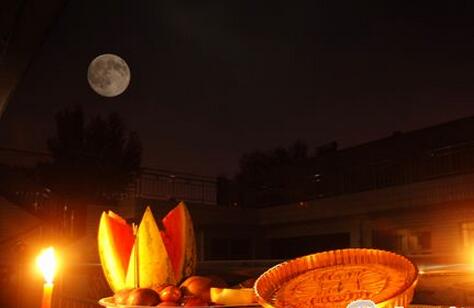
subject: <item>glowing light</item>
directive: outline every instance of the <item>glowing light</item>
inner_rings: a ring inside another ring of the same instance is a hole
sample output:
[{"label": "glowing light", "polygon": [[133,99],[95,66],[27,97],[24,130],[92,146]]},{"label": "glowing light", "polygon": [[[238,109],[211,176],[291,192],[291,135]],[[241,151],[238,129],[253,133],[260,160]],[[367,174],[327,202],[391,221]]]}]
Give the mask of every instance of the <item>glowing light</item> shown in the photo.
[{"label": "glowing light", "polygon": [[44,277],[46,283],[53,283],[54,278],[57,268],[57,262],[55,254],[55,251],[53,247],[49,247],[49,248],[43,250],[37,259],[37,264]]}]

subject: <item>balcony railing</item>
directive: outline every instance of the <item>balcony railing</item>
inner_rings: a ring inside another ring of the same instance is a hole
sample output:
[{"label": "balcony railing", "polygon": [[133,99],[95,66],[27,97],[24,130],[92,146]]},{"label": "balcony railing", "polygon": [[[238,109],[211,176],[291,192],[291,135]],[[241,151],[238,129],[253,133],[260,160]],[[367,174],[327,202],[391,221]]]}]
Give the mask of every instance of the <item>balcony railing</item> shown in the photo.
[{"label": "balcony railing", "polygon": [[149,169],[142,169],[141,173],[129,190],[128,194],[137,197],[155,199],[164,199],[162,200],[174,199],[192,202],[198,202],[204,204],[216,204],[217,200],[217,184],[215,178],[199,176],[190,174],[178,173],[173,173],[165,170]]}]

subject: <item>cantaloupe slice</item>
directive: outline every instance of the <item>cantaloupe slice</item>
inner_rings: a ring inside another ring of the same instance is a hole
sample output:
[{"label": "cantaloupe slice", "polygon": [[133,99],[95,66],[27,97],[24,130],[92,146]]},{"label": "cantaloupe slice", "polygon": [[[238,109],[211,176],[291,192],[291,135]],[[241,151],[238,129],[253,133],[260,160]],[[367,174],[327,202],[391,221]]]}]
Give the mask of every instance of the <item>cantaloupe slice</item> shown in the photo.
[{"label": "cantaloupe slice", "polygon": [[162,237],[172,264],[176,282],[180,282],[185,278],[190,276],[195,273],[197,259],[196,250],[196,245],[193,225],[190,214],[184,202],[181,202],[166,215],[162,221],[164,228],[162,232]]},{"label": "cantaloupe slice", "polygon": [[211,302],[218,304],[229,305],[248,305],[257,302],[253,288],[229,289],[231,288],[220,288],[210,287],[210,296]]},{"label": "cantaloupe slice", "polygon": [[103,212],[100,220],[98,234],[98,250],[104,275],[110,286],[112,291],[116,292],[124,288],[126,283],[126,275],[132,248],[134,241],[134,237],[132,228],[126,222],[123,218],[111,211],[107,213]]},{"label": "cantaloupe slice", "polygon": [[[164,284],[176,284],[173,268],[160,232],[150,208],[147,207],[137,231],[137,239],[132,249],[126,279],[126,287],[131,288],[137,286],[136,281],[136,272],[138,269],[138,286],[142,288],[150,288],[154,286],[158,286]],[[135,245],[138,245],[138,266],[136,266],[137,257],[135,253],[136,249]]]}]

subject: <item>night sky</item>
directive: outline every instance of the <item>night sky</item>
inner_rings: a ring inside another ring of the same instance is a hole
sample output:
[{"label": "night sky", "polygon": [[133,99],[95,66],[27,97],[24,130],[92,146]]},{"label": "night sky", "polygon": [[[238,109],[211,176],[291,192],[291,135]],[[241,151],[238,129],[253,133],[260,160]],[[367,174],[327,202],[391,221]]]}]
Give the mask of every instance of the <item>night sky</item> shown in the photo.
[{"label": "night sky", "polygon": [[[143,0],[70,0],[66,9],[31,64],[0,122],[0,145],[31,150],[46,150],[46,137],[53,135],[54,113],[68,106],[82,105],[87,115],[117,111],[125,120],[127,127],[138,132],[144,144],[144,166],[209,175],[235,172],[241,154],[257,149],[267,149],[292,143],[298,139],[306,141],[311,147],[334,141],[345,147],[390,135],[394,131],[406,131],[474,115],[474,1],[411,1],[303,1],[217,0],[213,1]],[[127,60],[132,74],[131,85],[125,93],[115,98],[100,97],[91,90],[86,79],[88,63],[101,53],[114,53]]]}]

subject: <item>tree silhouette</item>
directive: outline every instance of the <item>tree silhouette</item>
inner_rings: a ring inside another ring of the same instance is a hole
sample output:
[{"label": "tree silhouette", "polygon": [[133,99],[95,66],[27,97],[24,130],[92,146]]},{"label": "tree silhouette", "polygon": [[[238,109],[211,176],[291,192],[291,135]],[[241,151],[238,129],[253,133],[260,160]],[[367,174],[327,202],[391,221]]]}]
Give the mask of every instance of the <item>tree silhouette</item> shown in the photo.
[{"label": "tree silhouette", "polygon": [[53,158],[52,162],[41,166],[41,171],[48,186],[56,193],[69,198],[87,199],[91,200],[104,199],[112,200],[117,198],[124,190],[139,170],[141,159],[142,148],[141,143],[136,133],[127,131],[121,118],[115,112],[106,118],[98,116],[86,123],[83,111],[79,106],[74,109],[66,109],[57,113],[55,118],[56,122],[56,135],[48,140],[48,147],[52,154]]},{"label": "tree silhouette", "polygon": [[[281,146],[267,152],[257,151],[245,154],[241,157],[240,164],[240,169],[235,178],[235,182],[238,187],[238,198],[241,204],[249,206],[254,206],[261,202],[282,202],[294,199],[288,192],[292,190],[292,194],[299,194],[298,187],[292,187],[299,181],[304,180],[308,173],[307,169],[309,158],[308,151],[308,147],[303,141],[298,141],[287,147]],[[270,200],[266,201],[258,200],[259,196],[262,196],[262,192],[278,200],[276,201]]]}]

